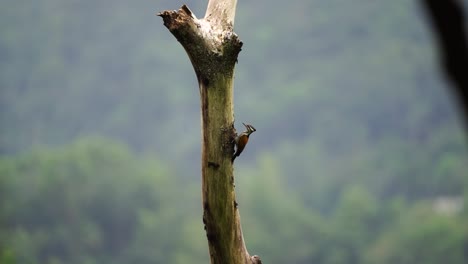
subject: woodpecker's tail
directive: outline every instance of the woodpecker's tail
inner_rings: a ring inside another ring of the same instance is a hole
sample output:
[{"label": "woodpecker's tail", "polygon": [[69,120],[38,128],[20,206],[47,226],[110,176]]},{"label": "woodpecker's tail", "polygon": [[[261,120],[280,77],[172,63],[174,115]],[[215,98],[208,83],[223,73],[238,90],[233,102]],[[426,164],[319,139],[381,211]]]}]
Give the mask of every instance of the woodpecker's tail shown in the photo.
[{"label": "woodpecker's tail", "polygon": [[234,154],[232,157],[231,161],[234,162],[235,158],[236,160],[237,155]]}]

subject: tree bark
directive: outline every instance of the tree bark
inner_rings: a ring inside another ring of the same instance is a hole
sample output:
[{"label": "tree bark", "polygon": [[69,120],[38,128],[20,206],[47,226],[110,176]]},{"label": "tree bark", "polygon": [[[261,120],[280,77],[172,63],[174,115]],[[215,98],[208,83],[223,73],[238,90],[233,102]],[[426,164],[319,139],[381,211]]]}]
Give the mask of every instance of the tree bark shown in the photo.
[{"label": "tree bark", "polygon": [[184,5],[177,11],[164,11],[158,14],[163,18],[164,24],[182,45],[187,53],[193,66],[198,80],[201,105],[202,131],[202,188],[203,222],[205,227],[209,248],[211,263],[228,264],[262,263],[257,256],[250,256],[245,246],[240,223],[240,217],[235,196],[235,192],[232,156],[234,151],[233,140],[236,134],[234,126],[233,109],[233,81],[235,65],[243,43],[233,31],[236,4],[237,0],[209,0],[205,18],[198,20],[188,7]]}]

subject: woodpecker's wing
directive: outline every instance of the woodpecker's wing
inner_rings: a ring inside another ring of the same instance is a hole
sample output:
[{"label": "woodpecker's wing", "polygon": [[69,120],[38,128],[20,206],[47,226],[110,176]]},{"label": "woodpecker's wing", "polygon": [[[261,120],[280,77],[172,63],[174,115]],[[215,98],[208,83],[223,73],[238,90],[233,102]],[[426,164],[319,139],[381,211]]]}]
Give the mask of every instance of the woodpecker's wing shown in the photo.
[{"label": "woodpecker's wing", "polygon": [[241,154],[245,147],[248,142],[249,138],[247,135],[243,134],[239,137],[237,144],[236,145],[236,151],[234,155],[235,156],[239,156]]}]

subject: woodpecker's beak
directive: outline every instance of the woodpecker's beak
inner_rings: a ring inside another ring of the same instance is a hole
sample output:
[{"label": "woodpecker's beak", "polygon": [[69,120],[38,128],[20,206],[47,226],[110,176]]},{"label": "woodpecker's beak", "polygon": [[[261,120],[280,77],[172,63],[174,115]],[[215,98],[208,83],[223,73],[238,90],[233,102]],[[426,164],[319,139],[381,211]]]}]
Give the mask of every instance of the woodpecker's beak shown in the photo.
[{"label": "woodpecker's beak", "polygon": [[256,130],[252,125],[248,124],[242,123],[246,128],[249,133],[250,134],[256,131]]}]

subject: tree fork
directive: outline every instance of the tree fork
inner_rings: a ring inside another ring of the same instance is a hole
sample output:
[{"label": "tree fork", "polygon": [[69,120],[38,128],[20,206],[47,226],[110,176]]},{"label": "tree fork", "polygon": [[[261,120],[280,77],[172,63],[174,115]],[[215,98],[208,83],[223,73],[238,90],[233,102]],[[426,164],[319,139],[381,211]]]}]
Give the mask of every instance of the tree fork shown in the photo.
[{"label": "tree fork", "polygon": [[235,194],[233,167],[231,160],[234,150],[233,140],[235,136],[233,113],[233,83],[235,66],[242,44],[238,37],[233,31],[233,27],[237,0],[209,0],[205,18],[198,20],[188,7],[184,4],[178,11],[163,11],[157,15],[162,17],[165,25],[181,44],[187,53],[195,71],[198,80],[201,105],[202,129],[202,192],[203,220],[208,241],[211,263],[215,264],[256,264],[262,262],[258,256],[250,256],[245,246]]}]

